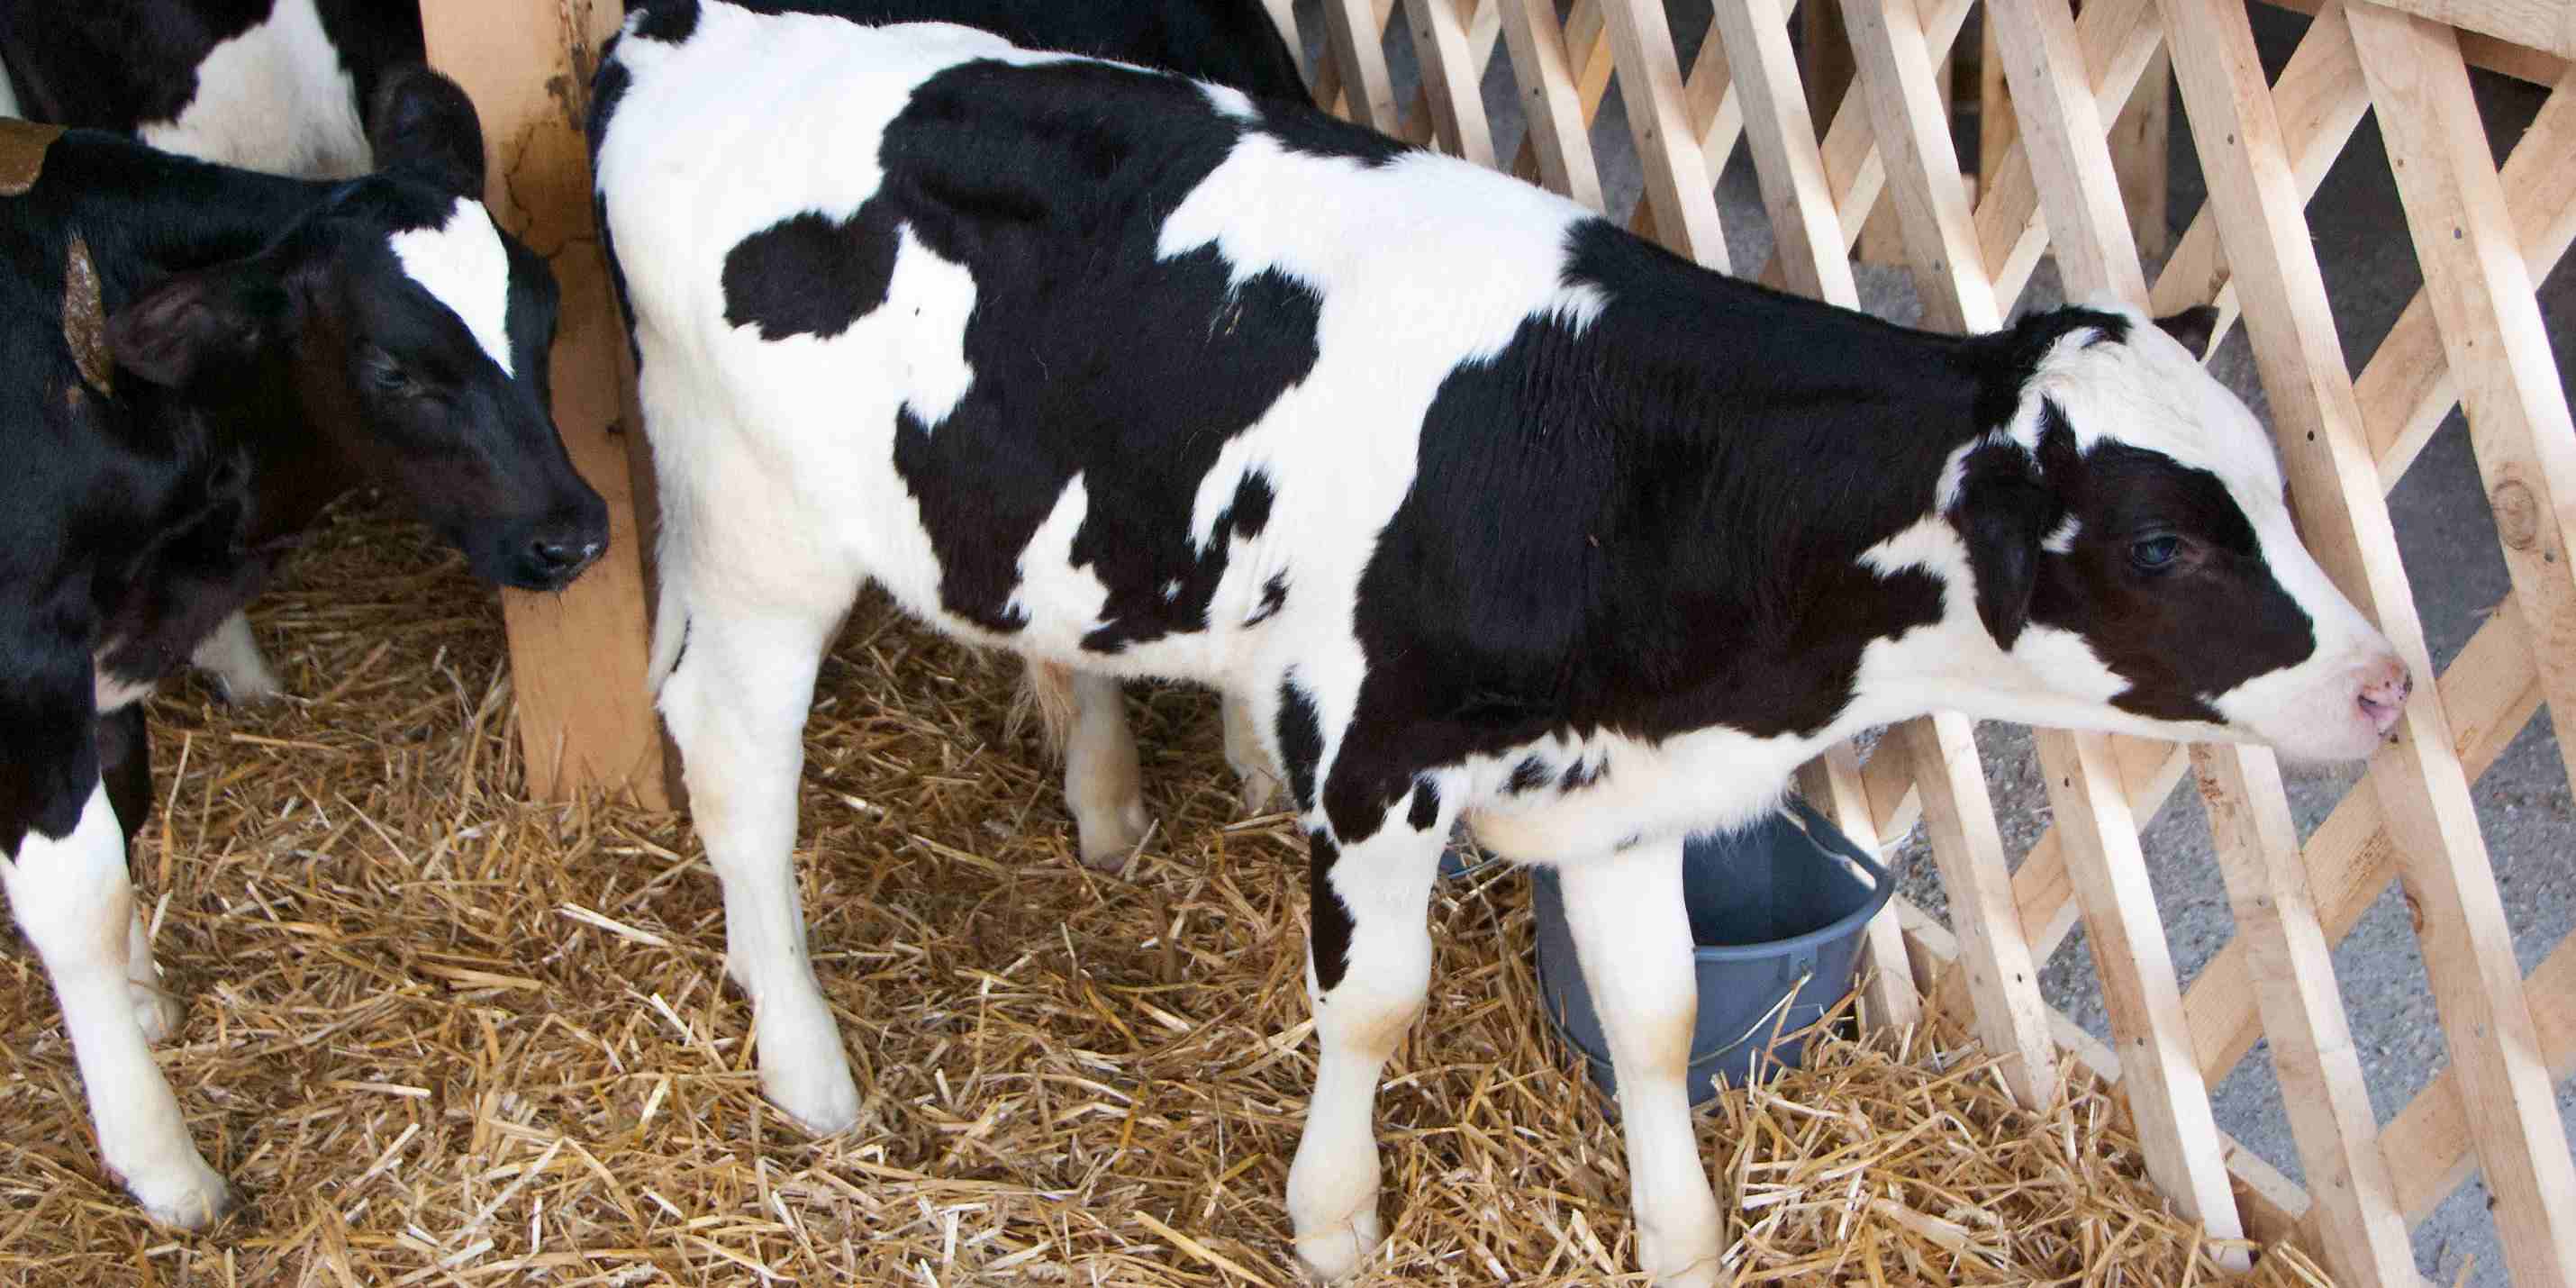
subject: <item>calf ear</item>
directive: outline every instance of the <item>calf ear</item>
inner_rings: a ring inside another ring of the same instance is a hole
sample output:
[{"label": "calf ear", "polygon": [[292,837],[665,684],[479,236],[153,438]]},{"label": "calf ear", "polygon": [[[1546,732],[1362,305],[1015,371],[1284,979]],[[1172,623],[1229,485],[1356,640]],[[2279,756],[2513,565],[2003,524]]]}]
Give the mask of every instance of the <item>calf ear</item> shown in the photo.
[{"label": "calf ear", "polygon": [[384,75],[368,112],[370,143],[378,169],[414,176],[458,195],[479,200],[483,194],[485,174],[484,144],[478,116],[469,96],[451,79],[422,64],[407,64]]},{"label": "calf ear", "polygon": [[2205,358],[2220,317],[2219,309],[2210,305],[2198,305],[2169,316],[2155,319],[2155,325],[2182,345],[2196,360]]},{"label": "calf ear", "polygon": [[110,316],[106,325],[108,345],[118,365],[150,382],[167,387],[184,387],[225,365],[243,361],[291,330],[292,314],[287,291],[275,278],[249,262],[178,274],[154,286]]},{"label": "calf ear", "polygon": [[2042,541],[2062,509],[2054,493],[2029,472],[2025,458],[2016,450],[1990,448],[1973,456],[1951,517],[1966,545],[1980,619],[1999,647],[2010,651],[2027,624],[2038,572]]}]

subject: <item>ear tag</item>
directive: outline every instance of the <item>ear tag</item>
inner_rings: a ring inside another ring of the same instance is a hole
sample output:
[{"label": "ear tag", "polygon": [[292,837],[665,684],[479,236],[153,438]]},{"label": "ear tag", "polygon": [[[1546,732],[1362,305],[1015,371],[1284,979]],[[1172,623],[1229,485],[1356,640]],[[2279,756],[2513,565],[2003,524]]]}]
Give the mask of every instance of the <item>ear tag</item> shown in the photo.
[{"label": "ear tag", "polygon": [[101,294],[100,280],[84,239],[74,232],[66,252],[62,314],[63,337],[85,384],[102,396],[113,396],[114,361],[107,335],[107,320]]},{"label": "ear tag", "polygon": [[46,152],[53,141],[63,133],[63,127],[0,117],[0,196],[21,196],[31,190],[41,173]]}]

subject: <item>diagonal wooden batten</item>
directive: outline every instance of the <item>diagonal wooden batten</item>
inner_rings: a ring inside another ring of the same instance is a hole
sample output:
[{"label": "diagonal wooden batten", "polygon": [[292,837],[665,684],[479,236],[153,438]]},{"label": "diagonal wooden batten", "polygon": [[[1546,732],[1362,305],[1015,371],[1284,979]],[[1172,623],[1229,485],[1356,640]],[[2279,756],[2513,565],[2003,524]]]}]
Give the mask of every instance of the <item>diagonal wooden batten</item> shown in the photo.
[{"label": "diagonal wooden batten", "polygon": [[[2244,11],[2219,0],[2162,0],[2175,67],[2245,313],[2245,323],[2284,439],[2285,461],[2307,542],[2326,569],[2378,623],[2415,673],[2432,671],[2306,229],[2281,135]],[[2438,1010],[2471,1103],[2480,1107],[2476,1137],[2512,1271],[2527,1282],[2576,1282],[2576,1164],[2570,1161],[2469,792],[2436,687],[2428,685],[2406,706],[2389,747],[2373,760],[2370,779],[2398,845],[2407,891],[2424,913],[2420,936]]]},{"label": "diagonal wooden batten", "polygon": [[[1376,4],[1369,0],[1323,0],[1329,59],[1337,74],[1337,87],[1351,120],[1385,134],[1401,136],[1404,131],[1383,46],[1383,35],[1394,1]],[[1329,88],[1319,80],[1318,97],[1325,95]],[[1323,98],[1329,109],[1335,106],[1331,99]]]},{"label": "diagonal wooden batten", "polygon": [[1403,0],[1422,75],[1413,119],[1428,120],[1442,151],[1490,168],[1497,161],[1481,91],[1482,73],[1501,28],[1490,24],[1473,36],[1457,4],[1473,5],[1474,0]]},{"label": "diagonal wooden batten", "polygon": [[1858,298],[1795,60],[1783,15],[1773,0],[1736,0],[1714,6],[1709,42],[1722,42],[1775,242],[1790,290],[1845,307],[1858,308]]},{"label": "diagonal wooden batten", "polygon": [[[1902,928],[1892,900],[1865,928],[1863,945],[1866,974],[1863,984],[1868,1023],[1900,1029],[1916,1025],[1921,1019],[1921,1002],[1907,964]],[[1809,802],[1825,812],[1853,843],[1872,855],[1885,855],[1880,835],[1870,824],[1870,811],[1856,750],[1850,742],[1838,744],[1799,769],[1799,789]]]},{"label": "diagonal wooden batten", "polygon": [[[2341,22],[2338,0],[2325,0],[2318,11],[2326,20],[2311,23],[2271,91],[2301,202],[2311,199],[2368,108],[2368,97],[2347,25]],[[2235,291],[2228,275],[2214,210],[2205,205],[2194,217],[2152,289],[2152,306],[2160,315],[2207,302],[2221,308],[2221,319],[2210,340],[2213,347],[2229,333],[2238,318]]]},{"label": "diagonal wooden batten", "polygon": [[1645,176],[1647,203],[1653,208],[1660,240],[1679,253],[1720,272],[1729,271],[1728,253],[1710,175],[1687,105],[1681,72],[1660,0],[1603,0],[1602,10],[1632,135]]},{"label": "diagonal wooden batten", "polygon": [[1919,771],[1924,823],[1948,893],[1973,1007],[1974,1031],[1999,1061],[2005,1084],[2020,1105],[2038,1110],[2053,1103],[2058,1091],[2057,1052],[2046,1022],[2048,1009],[2038,990],[2036,970],[2011,900],[2010,877],[1969,719],[1946,711],[1904,723],[1889,732],[1907,742]]},{"label": "diagonal wooden batten", "polygon": [[1282,38],[1301,76],[1311,88],[1314,84],[1315,69],[1310,67],[1303,42],[1297,29],[1294,14],[1294,0],[1263,0],[1265,9]]},{"label": "diagonal wooden batten", "polygon": [[[2379,1134],[2385,1154],[2407,1162],[2394,1173],[2394,1198],[2407,1223],[2420,1222],[2472,1175],[2474,1162],[2468,1107],[2462,1100],[2458,1077],[2446,1067]],[[2563,1079],[2576,1072],[2576,937],[2562,941],[2525,981],[2542,1043],[2542,1054],[2553,1078]]]},{"label": "diagonal wooden batten", "polygon": [[[1983,266],[1998,297],[2008,303],[2018,297],[2048,244],[2048,224],[2043,218],[2029,140],[2017,133],[2001,158],[1984,158],[1976,220]],[[2086,6],[2076,25],[2076,39],[2082,53],[2087,85],[2093,88],[2096,122],[2111,122],[2126,104],[2161,42],[2161,32],[2153,20],[2152,0],[2113,0]]]},{"label": "diagonal wooden batten", "polygon": [[[2133,819],[2119,790],[2118,773],[2106,735],[2053,731],[2038,741],[2042,774],[2085,918],[2141,1149],[2150,1175],[2183,1213],[2198,1220],[2212,1239],[2240,1238],[2242,1226],[2232,1197],[2207,1089],[2193,1060],[2176,977]],[[2242,1249],[2224,1248],[2212,1254],[2223,1268],[2242,1271],[2251,1267]],[[2279,837],[2279,854],[2295,867],[2295,834]]]},{"label": "diagonal wooden batten", "polygon": [[2108,113],[2097,103],[2071,13],[2061,0],[1989,0],[1986,10],[2012,88],[2021,135],[2069,294],[2100,293],[2142,305],[2148,297],[2107,144],[2108,120],[2127,99],[2132,85],[2117,86]]},{"label": "diagonal wooden batten", "polygon": [[1600,213],[1607,210],[1586,129],[1590,116],[1568,56],[1564,32],[1557,23],[1552,0],[1490,0],[1502,19],[1502,33],[1520,90],[1527,125],[1521,155],[1532,158],[1534,167],[1528,176]]},{"label": "diagonal wooden batten", "polygon": [[2388,8],[2442,25],[2461,28],[2564,58],[2576,58],[2576,8],[2553,0],[2391,0]]},{"label": "diagonal wooden batten", "polygon": [[1945,103],[1933,75],[1934,59],[1924,32],[1910,6],[1881,4],[1871,0],[1842,0],[1856,66],[1853,96],[1864,99],[1883,166],[1898,178],[1890,187],[1927,326],[1950,331],[1991,331],[2002,325],[2002,311],[1982,270],[1970,206],[1950,134]]},{"label": "diagonal wooden batten", "polygon": [[[2419,290],[2373,355],[2357,383],[2368,435],[2381,464],[2385,486],[2392,488],[2460,398],[2428,295]],[[2567,70],[2507,159],[2501,177],[2505,197],[2530,280],[2544,280],[2576,239],[2576,68]]]},{"label": "diagonal wooden batten", "polygon": [[2330,942],[2321,929],[2275,760],[2265,751],[2232,745],[2205,745],[2192,751],[2237,932],[2251,964],[2255,997],[2272,1042],[2282,1099],[2308,1177],[2318,1246],[2341,1281],[2356,1285],[2410,1284],[2417,1278],[2406,1222],[2400,1213],[2332,966]]}]

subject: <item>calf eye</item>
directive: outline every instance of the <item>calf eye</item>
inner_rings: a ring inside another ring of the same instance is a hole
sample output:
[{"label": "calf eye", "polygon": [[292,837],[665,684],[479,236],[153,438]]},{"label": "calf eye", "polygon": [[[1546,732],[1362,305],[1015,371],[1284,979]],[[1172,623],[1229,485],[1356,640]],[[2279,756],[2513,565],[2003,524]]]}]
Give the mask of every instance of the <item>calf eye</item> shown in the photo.
[{"label": "calf eye", "polygon": [[362,348],[359,364],[364,377],[371,387],[383,393],[400,395],[415,392],[416,385],[409,373],[392,356],[370,343]]},{"label": "calf eye", "polygon": [[2129,555],[2132,564],[2141,571],[2156,572],[2165,570],[2173,564],[2179,553],[2180,539],[2174,535],[2164,534],[2139,539],[2131,545]]}]

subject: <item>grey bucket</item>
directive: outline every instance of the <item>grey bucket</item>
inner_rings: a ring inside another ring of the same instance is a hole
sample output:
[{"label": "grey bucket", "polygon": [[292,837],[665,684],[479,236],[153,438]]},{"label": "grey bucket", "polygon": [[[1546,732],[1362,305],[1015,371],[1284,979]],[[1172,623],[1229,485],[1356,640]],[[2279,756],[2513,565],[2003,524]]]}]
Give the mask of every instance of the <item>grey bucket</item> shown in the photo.
[{"label": "grey bucket", "polygon": [[[1803,801],[1793,798],[1783,810],[1734,834],[1693,837],[1685,847],[1684,890],[1693,934],[1699,1005],[1688,1078],[1694,1106],[1714,1096],[1718,1077],[1731,1087],[1743,1085],[1774,1034],[1790,1035],[1813,1024],[1849,992],[1855,979],[1864,927],[1894,893],[1889,872]],[[1532,869],[1541,995],[1553,1027],[1582,1054],[1597,1086],[1616,1093],[1608,1047],[1583,978],[1553,871]],[[1768,1057],[1777,1066],[1796,1066],[1803,1042],[1785,1039]]]}]

